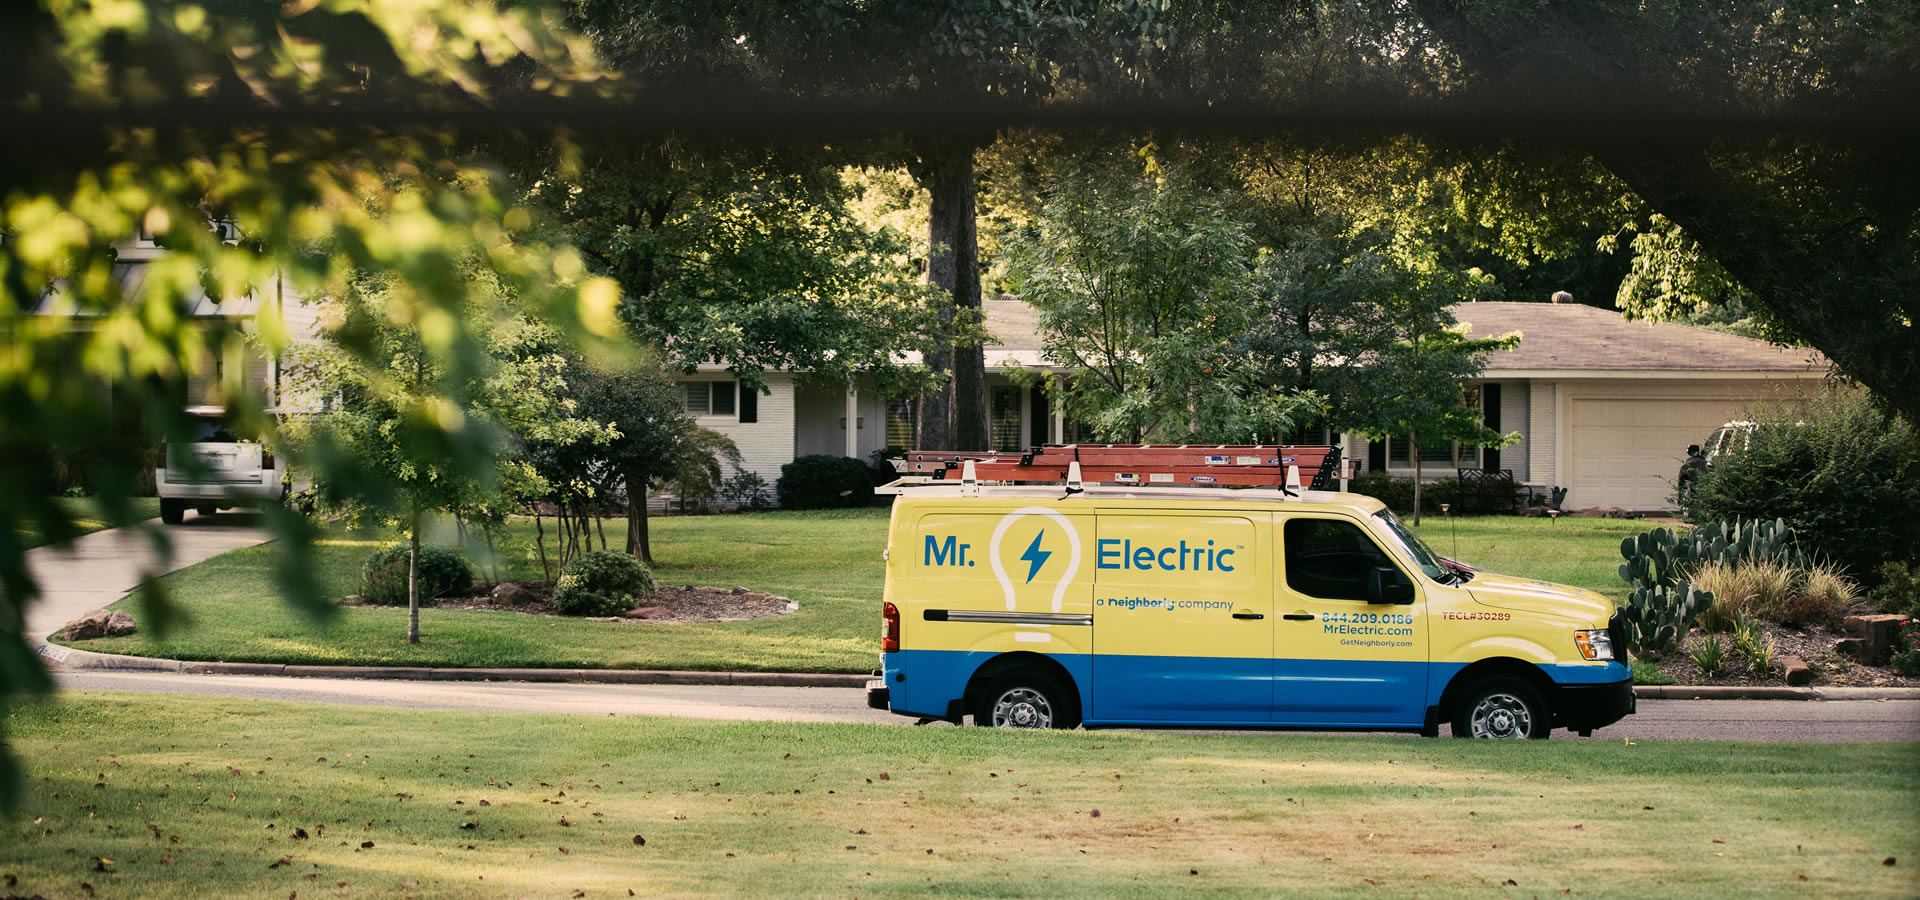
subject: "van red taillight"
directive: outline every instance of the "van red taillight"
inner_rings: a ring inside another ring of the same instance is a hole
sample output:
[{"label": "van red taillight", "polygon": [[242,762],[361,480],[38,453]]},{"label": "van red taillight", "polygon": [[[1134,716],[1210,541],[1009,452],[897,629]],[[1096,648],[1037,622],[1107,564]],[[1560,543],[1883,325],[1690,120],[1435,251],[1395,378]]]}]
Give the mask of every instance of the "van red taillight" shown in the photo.
[{"label": "van red taillight", "polygon": [[167,453],[164,445],[156,452],[156,468],[163,469],[167,467]]},{"label": "van red taillight", "polygon": [[275,460],[273,454],[269,451],[263,451],[261,464],[263,469],[271,469],[275,468]]},{"label": "van red taillight", "polygon": [[900,648],[900,618],[898,609],[892,602],[886,602],[883,606],[883,622],[882,653],[898,652]]}]

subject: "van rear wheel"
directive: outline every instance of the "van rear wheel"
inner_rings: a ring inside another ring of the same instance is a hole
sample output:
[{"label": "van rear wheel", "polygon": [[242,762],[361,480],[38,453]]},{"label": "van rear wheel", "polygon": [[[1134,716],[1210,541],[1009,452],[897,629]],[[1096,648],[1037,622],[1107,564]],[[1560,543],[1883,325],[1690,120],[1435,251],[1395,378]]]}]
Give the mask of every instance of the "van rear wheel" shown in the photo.
[{"label": "van rear wheel", "polygon": [[184,501],[165,499],[160,500],[160,512],[163,523],[170,525],[178,525],[183,523],[187,505]]},{"label": "van rear wheel", "polygon": [[978,696],[973,712],[974,725],[994,727],[1072,729],[1080,724],[1080,715],[1075,697],[1052,676],[1040,671],[1020,670],[995,677]]},{"label": "van rear wheel", "polygon": [[1454,711],[1452,734],[1460,738],[1513,739],[1547,739],[1551,732],[1553,715],[1539,691],[1525,680],[1512,676],[1492,676],[1476,683],[1464,693]]}]

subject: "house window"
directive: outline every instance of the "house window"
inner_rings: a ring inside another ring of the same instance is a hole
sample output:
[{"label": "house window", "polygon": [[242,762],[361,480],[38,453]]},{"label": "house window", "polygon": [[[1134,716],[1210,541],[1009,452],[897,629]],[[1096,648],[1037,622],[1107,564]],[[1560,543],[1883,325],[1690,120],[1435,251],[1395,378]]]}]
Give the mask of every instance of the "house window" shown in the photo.
[{"label": "house window", "polygon": [[994,387],[990,396],[990,437],[993,449],[1000,451],[1015,451],[1023,449],[1021,439],[1021,389],[1013,387]]},{"label": "house window", "polygon": [[684,407],[686,412],[693,415],[734,415],[736,410],[736,397],[737,381],[723,381],[684,382]]},{"label": "house window", "polygon": [[[1483,448],[1450,441],[1422,441],[1419,454],[1422,467],[1435,466],[1443,468],[1480,468]],[[1396,436],[1380,442],[1385,444],[1388,467],[1392,469],[1413,468],[1410,457],[1411,442],[1404,437]],[[1463,403],[1469,407],[1481,411],[1484,421],[1486,413],[1483,405],[1485,398],[1479,385],[1467,387],[1463,393]]]},{"label": "house window", "polygon": [[916,445],[918,430],[916,398],[906,396],[890,399],[886,406],[886,445],[913,449]]}]

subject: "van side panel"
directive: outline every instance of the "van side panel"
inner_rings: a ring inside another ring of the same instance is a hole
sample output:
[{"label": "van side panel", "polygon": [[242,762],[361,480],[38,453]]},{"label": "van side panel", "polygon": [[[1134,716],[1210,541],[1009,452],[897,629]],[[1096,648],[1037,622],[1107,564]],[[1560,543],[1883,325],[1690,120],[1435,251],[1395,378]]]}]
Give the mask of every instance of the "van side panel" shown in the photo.
[{"label": "van side panel", "polygon": [[1082,698],[1089,696],[1093,562],[1085,550],[1092,542],[1094,518],[1089,509],[1045,503],[988,506],[977,502],[954,506],[896,506],[889,552],[886,599],[900,609],[902,651],[883,655],[883,673],[894,712],[941,717],[967,712],[955,707],[978,668],[1004,653],[1029,652],[1051,657],[1071,675]]},{"label": "van side panel", "polygon": [[1262,552],[1269,527],[1268,518],[1179,512],[1110,513],[1100,512],[1093,552],[1095,572],[1094,615],[1097,630],[1089,720],[1108,722],[1158,722],[1193,721],[1266,723],[1272,713],[1273,629],[1270,554]]}]

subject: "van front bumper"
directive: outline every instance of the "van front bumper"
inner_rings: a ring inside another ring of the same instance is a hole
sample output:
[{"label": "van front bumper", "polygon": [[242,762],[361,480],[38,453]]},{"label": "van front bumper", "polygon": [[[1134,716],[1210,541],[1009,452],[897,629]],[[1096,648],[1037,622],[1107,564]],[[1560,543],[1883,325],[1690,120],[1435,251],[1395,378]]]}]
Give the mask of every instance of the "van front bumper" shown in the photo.
[{"label": "van front bumper", "polygon": [[1631,679],[1618,682],[1592,685],[1566,684],[1560,686],[1557,707],[1562,726],[1571,730],[1586,732],[1615,723],[1636,711],[1636,700]]}]

